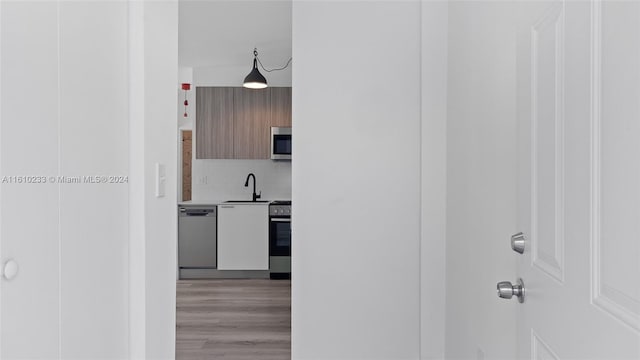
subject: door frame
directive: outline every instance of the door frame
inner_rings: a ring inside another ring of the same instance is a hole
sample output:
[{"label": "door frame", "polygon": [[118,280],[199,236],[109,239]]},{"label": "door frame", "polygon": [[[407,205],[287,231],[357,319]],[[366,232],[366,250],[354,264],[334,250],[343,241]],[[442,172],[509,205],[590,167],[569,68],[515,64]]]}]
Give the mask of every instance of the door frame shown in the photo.
[{"label": "door frame", "polygon": [[[158,358],[169,359],[175,357],[175,336],[177,245],[178,161],[178,126],[176,120],[178,109],[176,98],[178,82],[178,0],[157,2],[128,1],[129,11],[129,153],[129,329],[129,358]],[[156,163],[164,170],[164,195],[156,196]]]}]

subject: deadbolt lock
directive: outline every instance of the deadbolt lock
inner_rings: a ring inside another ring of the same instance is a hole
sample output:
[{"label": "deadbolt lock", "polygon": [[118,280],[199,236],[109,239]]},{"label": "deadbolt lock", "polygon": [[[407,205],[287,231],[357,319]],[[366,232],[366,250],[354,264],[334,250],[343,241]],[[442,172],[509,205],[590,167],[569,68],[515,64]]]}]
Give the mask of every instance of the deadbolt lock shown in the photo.
[{"label": "deadbolt lock", "polygon": [[525,249],[525,238],[523,232],[518,233],[511,236],[511,248],[516,252],[522,255]]}]

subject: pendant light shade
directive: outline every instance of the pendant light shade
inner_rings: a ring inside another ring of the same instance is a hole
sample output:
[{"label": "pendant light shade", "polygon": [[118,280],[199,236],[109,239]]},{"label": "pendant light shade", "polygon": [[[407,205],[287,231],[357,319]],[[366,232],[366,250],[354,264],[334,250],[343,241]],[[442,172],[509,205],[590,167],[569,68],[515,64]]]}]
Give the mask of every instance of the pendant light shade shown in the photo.
[{"label": "pendant light shade", "polygon": [[262,68],[265,72],[279,71],[283,70],[288,67],[292,60],[291,56],[284,67],[278,68],[268,69],[263,66],[258,55],[257,48],[254,48],[254,55],[253,66],[252,70],[245,78],[243,83],[243,87],[253,89],[262,89],[267,88],[267,82],[266,78],[262,75],[258,69],[258,63]]},{"label": "pendant light shade", "polygon": [[266,79],[259,71],[257,67],[257,61],[256,57],[258,52],[254,53],[253,68],[251,72],[245,77],[243,85],[245,88],[258,89],[262,89],[267,87],[267,83]]}]

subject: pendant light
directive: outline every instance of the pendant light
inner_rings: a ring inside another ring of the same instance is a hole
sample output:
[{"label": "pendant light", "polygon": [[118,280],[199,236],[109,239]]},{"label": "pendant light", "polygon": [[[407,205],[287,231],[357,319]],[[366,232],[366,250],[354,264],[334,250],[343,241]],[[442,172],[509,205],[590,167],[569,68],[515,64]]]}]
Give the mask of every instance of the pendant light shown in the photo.
[{"label": "pendant light", "polygon": [[253,66],[252,70],[245,78],[243,83],[243,87],[253,89],[263,89],[267,87],[267,81],[265,77],[259,72],[258,67],[258,63],[262,68],[265,72],[279,71],[283,70],[288,67],[292,60],[291,56],[284,67],[271,69],[266,69],[262,64],[258,56],[257,48],[254,48],[254,53]]},{"label": "pendant light", "polygon": [[256,89],[262,89],[267,87],[267,83],[266,79],[259,71],[257,65],[257,57],[258,55],[257,48],[254,48],[254,52],[253,67],[252,71],[245,77],[243,85],[245,88]]}]

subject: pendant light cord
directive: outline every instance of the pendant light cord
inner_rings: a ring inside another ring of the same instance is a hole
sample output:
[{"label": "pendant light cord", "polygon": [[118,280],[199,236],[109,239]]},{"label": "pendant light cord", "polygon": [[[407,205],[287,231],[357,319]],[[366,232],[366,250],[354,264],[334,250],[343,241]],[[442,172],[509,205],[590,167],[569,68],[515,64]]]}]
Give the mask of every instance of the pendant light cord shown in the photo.
[{"label": "pendant light cord", "polygon": [[259,58],[260,57],[256,57],[256,58],[258,61],[258,62],[264,71],[267,72],[278,71],[286,69],[288,67],[292,60],[292,58],[290,57],[285,66],[281,68],[267,69],[264,67]]},{"label": "pendant light cord", "polygon": [[266,69],[261,62],[258,56],[257,48],[254,48],[254,55],[260,65],[265,72],[281,71],[282,70],[286,69],[290,64],[292,60],[292,57],[290,57],[286,64],[283,67],[279,68],[270,69]]}]

